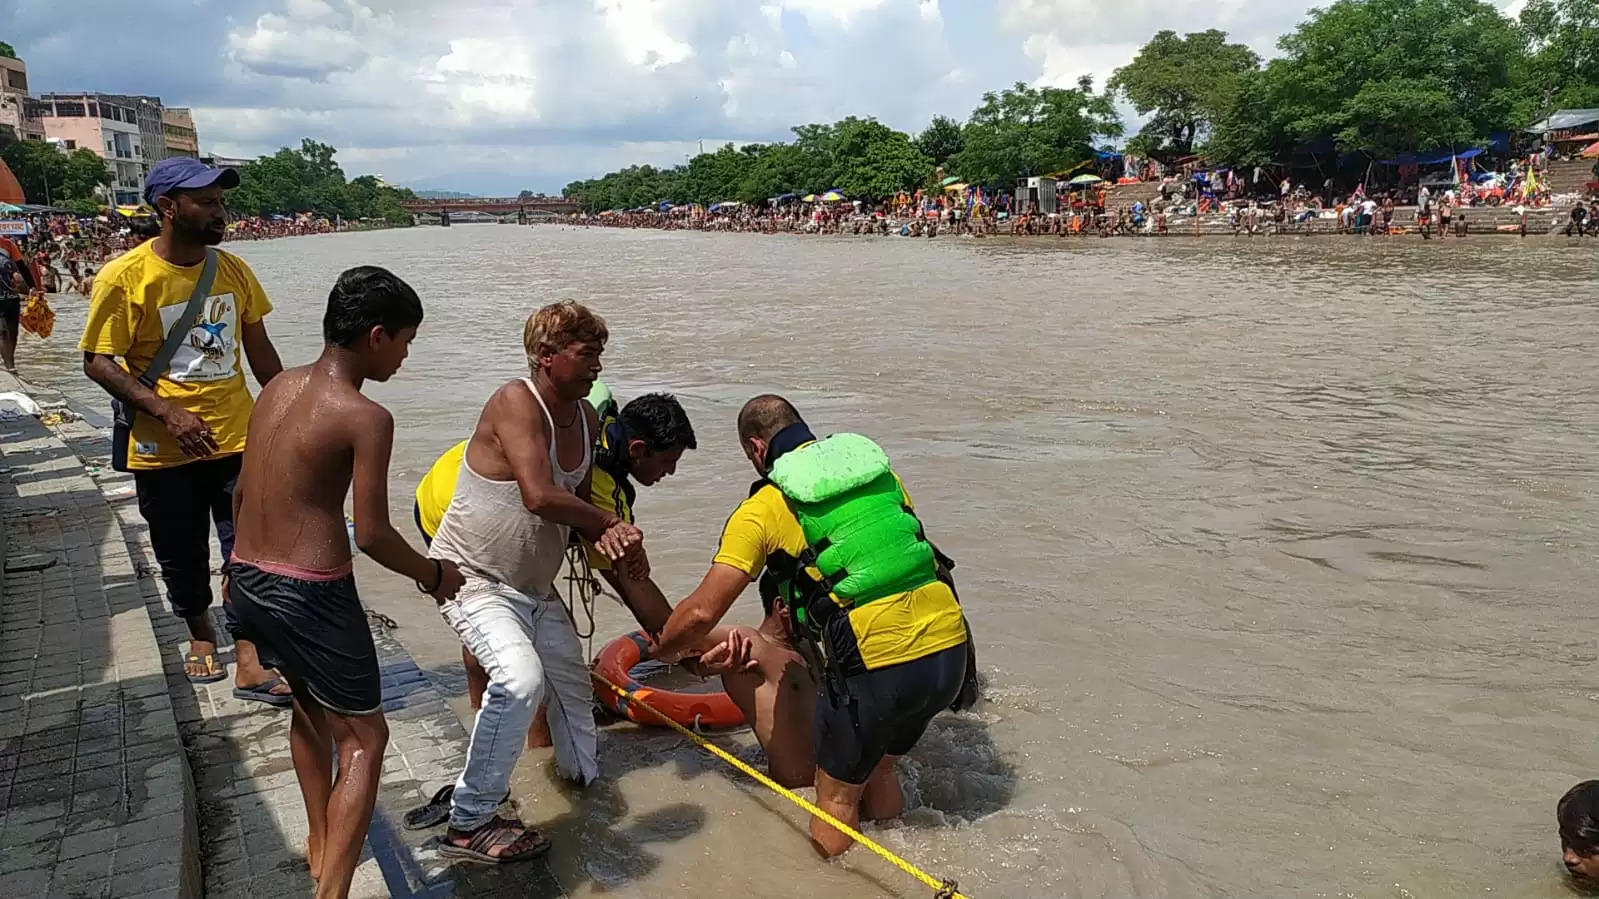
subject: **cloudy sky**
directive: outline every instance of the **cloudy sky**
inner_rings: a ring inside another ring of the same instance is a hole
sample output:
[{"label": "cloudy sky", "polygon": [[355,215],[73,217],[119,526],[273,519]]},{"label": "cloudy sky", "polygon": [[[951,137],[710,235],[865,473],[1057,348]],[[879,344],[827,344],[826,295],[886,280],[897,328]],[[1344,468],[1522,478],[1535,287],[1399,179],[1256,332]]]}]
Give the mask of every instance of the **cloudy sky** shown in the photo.
[{"label": "cloudy sky", "polygon": [[203,151],[253,156],[310,136],[336,145],[347,174],[379,173],[395,184],[499,195],[526,189],[557,192],[565,183],[634,162],[675,165],[700,145],[782,139],[793,124],[865,114],[914,133],[936,112],[964,118],[985,91],[1018,82],[1070,85],[1083,73],[1103,80],[1157,30],[1222,28],[1266,56],[1316,0],[143,0],[0,0],[0,34],[28,64],[33,92],[91,90],[160,95],[168,104],[194,106]]}]

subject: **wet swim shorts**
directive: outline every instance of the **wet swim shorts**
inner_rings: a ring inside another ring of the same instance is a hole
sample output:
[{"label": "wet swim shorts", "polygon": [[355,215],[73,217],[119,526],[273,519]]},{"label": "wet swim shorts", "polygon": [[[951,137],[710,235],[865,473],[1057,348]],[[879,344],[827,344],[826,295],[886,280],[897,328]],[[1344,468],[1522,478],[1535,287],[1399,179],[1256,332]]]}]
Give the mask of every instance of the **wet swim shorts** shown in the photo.
[{"label": "wet swim shorts", "polygon": [[938,713],[950,707],[962,689],[968,653],[965,642],[958,645],[909,661],[843,678],[843,690],[829,689],[826,676],[822,679],[813,728],[813,744],[818,767],[835,779],[852,784],[864,784],[884,755],[903,756],[920,740],[928,724]]},{"label": "wet swim shorts", "polygon": [[353,574],[347,572],[307,572],[271,564],[268,570],[235,558],[228,566],[231,605],[242,636],[256,643],[262,665],[282,671],[298,694],[306,690],[310,698],[331,711],[346,715],[370,715],[382,710],[381,681],[373,640],[356,591]]}]

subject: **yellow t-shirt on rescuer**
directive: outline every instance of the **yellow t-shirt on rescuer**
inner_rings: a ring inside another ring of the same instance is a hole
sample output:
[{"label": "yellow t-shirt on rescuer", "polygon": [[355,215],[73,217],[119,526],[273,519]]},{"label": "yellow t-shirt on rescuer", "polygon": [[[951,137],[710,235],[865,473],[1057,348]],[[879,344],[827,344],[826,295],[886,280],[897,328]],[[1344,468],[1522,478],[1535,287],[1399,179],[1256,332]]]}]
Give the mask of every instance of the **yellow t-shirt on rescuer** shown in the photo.
[{"label": "yellow t-shirt on rescuer", "polygon": [[435,537],[452,497],[458,478],[459,470],[468,441],[461,441],[449,449],[434,462],[418,485],[415,496],[417,523],[429,541]]},{"label": "yellow t-shirt on rescuer", "polygon": [[[156,383],[156,394],[197,416],[211,428],[220,456],[244,451],[253,398],[247,387],[241,363],[240,329],[243,324],[258,322],[273,309],[251,269],[237,256],[218,250],[218,262],[213,284],[191,330]],[[125,369],[142,373],[164,342],[168,327],[182,314],[204,266],[177,267],[154,254],[151,240],[106,264],[95,279],[81,350],[120,358]],[[135,470],[159,469],[196,461],[185,454],[160,421],[144,413],[136,416],[129,451],[129,468]]]},{"label": "yellow t-shirt on rescuer", "polygon": [[[967,636],[962,612],[951,588],[937,580],[904,593],[885,597],[850,610],[849,619],[862,662],[869,671],[914,660],[963,643]],[[759,579],[769,554],[781,551],[797,559],[807,545],[802,530],[779,489],[768,483],[742,502],[727,521],[714,562],[736,567],[754,580]],[[907,508],[911,505],[908,493],[905,497]]]}]

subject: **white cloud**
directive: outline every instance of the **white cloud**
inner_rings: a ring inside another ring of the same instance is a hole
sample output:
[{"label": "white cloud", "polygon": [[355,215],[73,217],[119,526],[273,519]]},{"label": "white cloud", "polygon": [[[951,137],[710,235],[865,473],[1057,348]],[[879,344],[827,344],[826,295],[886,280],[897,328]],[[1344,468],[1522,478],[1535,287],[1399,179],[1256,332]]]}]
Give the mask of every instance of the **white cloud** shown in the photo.
[{"label": "white cloud", "polygon": [[783,8],[803,15],[814,24],[832,24],[847,30],[860,17],[883,6],[886,0],[779,0],[779,5]]},{"label": "white cloud", "polygon": [[695,53],[693,48],[669,34],[662,22],[668,4],[659,0],[594,0],[595,8],[600,12],[606,28],[616,40],[624,58],[634,66],[646,66],[652,70],[684,61]]},{"label": "white cloud", "polygon": [[265,76],[324,78],[333,72],[353,70],[365,62],[378,25],[372,11],[353,0],[342,0],[337,8],[325,0],[288,0],[283,13],[264,13],[246,30],[235,31],[229,36],[228,49],[232,57],[250,71]]}]

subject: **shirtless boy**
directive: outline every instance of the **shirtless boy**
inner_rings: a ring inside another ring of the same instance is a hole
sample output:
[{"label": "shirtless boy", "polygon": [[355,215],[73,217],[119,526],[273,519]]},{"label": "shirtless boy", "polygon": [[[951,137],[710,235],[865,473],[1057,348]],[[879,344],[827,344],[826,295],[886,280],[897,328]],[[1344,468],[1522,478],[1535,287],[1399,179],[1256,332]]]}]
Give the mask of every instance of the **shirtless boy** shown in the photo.
[{"label": "shirtless boy", "polygon": [[[363,266],[344,271],[331,292],[323,324],[325,347],[315,363],[279,374],[261,391],[252,417],[240,476],[234,493],[235,549],[228,566],[231,602],[242,633],[255,641],[263,663],[285,675],[294,693],[290,749],[309,819],[308,862],[318,897],[346,897],[372,815],[387,736],[375,648],[355,589],[343,504],[354,480],[355,539],[360,550],[379,564],[416,582],[439,603],[454,597],[464,580],[453,562],[428,559],[413,549],[388,522],[387,483],[394,422],[389,412],[360,393],[364,380],[387,381],[401,367],[424,313],[413,289],[385,269]],[[329,745],[339,753],[336,780]]]}]

